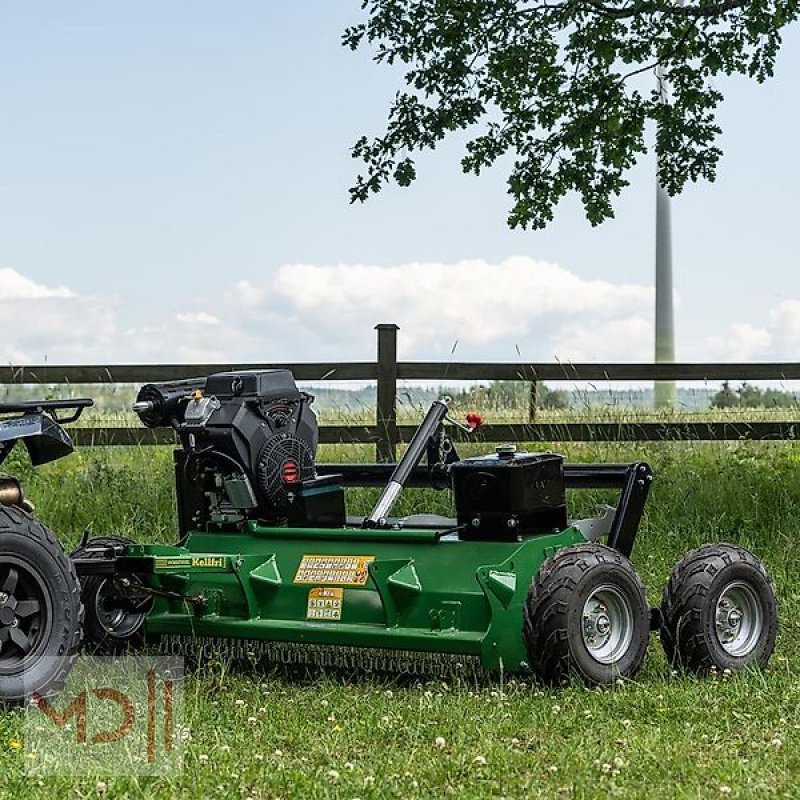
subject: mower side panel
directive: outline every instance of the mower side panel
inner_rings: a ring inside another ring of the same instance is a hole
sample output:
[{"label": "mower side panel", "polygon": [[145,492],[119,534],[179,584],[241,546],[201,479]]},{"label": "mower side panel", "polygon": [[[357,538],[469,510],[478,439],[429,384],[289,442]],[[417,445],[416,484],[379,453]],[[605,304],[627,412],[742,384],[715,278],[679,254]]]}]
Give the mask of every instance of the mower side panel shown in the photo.
[{"label": "mower side panel", "polygon": [[485,669],[515,671],[527,667],[522,634],[523,606],[531,579],[546,558],[559,549],[585,540],[577,529],[527,538],[523,542],[468,541],[426,530],[379,531],[250,527],[247,533],[192,531],[184,547],[132,545],[127,555],[139,568],[150,561],[153,588],[161,592],[147,621],[148,638],[172,635],[216,639],[245,639],[315,645],[392,649],[477,656]]}]

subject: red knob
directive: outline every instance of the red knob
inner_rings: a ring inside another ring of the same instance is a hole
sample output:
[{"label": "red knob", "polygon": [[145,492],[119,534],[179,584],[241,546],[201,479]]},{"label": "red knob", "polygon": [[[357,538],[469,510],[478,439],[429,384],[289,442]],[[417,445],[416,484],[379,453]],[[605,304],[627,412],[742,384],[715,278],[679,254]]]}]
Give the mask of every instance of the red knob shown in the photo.
[{"label": "red knob", "polygon": [[468,426],[473,430],[479,428],[484,422],[483,418],[476,412],[469,412],[466,416],[466,421]]}]

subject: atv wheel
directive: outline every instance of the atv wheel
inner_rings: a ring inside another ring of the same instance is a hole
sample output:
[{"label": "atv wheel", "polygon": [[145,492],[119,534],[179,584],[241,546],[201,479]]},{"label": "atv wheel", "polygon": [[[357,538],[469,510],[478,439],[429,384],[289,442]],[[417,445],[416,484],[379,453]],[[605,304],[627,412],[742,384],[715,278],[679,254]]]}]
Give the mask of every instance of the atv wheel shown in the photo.
[{"label": "atv wheel", "polygon": [[[86,611],[84,627],[84,648],[96,654],[119,654],[128,649],[135,649],[143,645],[143,627],[147,614],[152,606],[152,598],[146,595],[137,597],[134,589],[123,587],[116,582],[122,579],[104,576],[85,576],[81,578],[83,604]],[[92,548],[131,545],[133,540],[121,537],[94,537],[72,552],[72,558],[103,558],[103,552]],[[135,582],[136,578],[132,576],[131,580]]]},{"label": "atv wheel", "polygon": [[769,576],[760,561],[748,550],[728,544],[721,543],[701,547],[686,554],[676,566],[664,590],[661,607],[661,641],[669,661],[673,666],[700,673],[708,672],[711,668],[736,670],[755,665],[765,667],[774,648],[777,630],[777,601]]},{"label": "atv wheel", "polygon": [[18,508],[0,506],[0,702],[19,703],[35,693],[45,696],[55,693],[62,687],[77,656],[80,644],[83,612],[80,596],[80,584],[70,560],[53,534],[28,513]]},{"label": "atv wheel", "polygon": [[641,667],[649,640],[649,612],[642,583],[628,559],[619,552],[599,544],[584,544],[560,550],[543,564],[532,582],[524,608],[524,636],[530,664],[539,679],[550,685],[565,683],[574,675],[589,685],[608,684],[621,677],[632,677]]}]

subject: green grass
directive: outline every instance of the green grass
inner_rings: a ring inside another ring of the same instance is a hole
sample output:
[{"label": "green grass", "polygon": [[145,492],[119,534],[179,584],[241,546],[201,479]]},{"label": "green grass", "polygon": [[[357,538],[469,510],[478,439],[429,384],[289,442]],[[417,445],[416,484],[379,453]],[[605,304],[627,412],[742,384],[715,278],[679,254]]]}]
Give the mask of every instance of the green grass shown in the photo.
[{"label": "green grass", "polygon": [[[650,445],[570,445],[559,448],[573,461],[618,461],[647,457],[658,475],[633,559],[654,603],[674,562],[690,547],[716,538],[742,543],[763,558],[775,581],[780,603],[781,625],[776,653],[767,672],[697,680],[671,674],[654,636],[645,667],[635,681],[597,691],[576,686],[553,692],[515,681],[480,686],[376,680],[345,680],[340,676],[305,677],[232,671],[224,664],[207,664],[186,682],[186,712],[191,731],[183,774],[175,778],[117,778],[110,776],[32,780],[23,775],[24,754],[13,749],[22,732],[22,714],[8,711],[0,717],[0,767],[4,779],[0,797],[95,797],[99,779],[108,797],[363,797],[546,797],[593,798],[800,797],[800,549],[797,508],[800,503],[800,446],[793,444],[674,444]],[[90,523],[95,534],[116,532],[143,540],[171,540],[174,528],[169,450],[95,448],[33,472],[24,463],[16,462],[41,517],[71,545]],[[448,511],[447,494],[416,490],[403,499],[404,510]],[[322,457],[331,461],[370,457],[367,448],[324,447]],[[592,503],[609,497],[601,493],[573,494],[575,513],[591,512]],[[365,511],[375,493],[353,491],[352,512]]]}]

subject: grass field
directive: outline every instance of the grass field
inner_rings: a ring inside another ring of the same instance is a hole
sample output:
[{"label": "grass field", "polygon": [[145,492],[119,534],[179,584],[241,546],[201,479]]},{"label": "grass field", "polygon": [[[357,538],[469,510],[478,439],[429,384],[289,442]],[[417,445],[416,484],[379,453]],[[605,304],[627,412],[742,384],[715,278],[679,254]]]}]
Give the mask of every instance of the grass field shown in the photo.
[{"label": "grass field", "polygon": [[[766,561],[779,593],[781,620],[778,647],[767,672],[697,680],[671,674],[654,636],[645,667],[635,681],[599,691],[576,687],[550,692],[520,681],[475,686],[436,682],[420,684],[375,679],[351,681],[340,675],[305,677],[234,672],[224,663],[208,664],[186,682],[186,713],[192,731],[181,776],[137,779],[108,776],[35,780],[25,777],[19,711],[0,715],[0,797],[284,797],[397,798],[427,797],[703,798],[800,797],[800,555],[797,508],[800,503],[800,446],[793,444],[674,444],[654,445],[571,445],[559,448],[573,461],[648,459],[658,475],[634,558],[654,604],[673,564],[685,550],[704,541],[722,539],[747,545]],[[95,448],[33,472],[21,461],[11,466],[22,474],[41,517],[71,545],[90,523],[95,534],[116,532],[143,540],[171,540],[174,532],[170,453],[164,448],[129,450]],[[418,490],[402,500],[406,509],[447,512],[447,495]],[[369,452],[342,446],[323,449],[322,459],[369,458]],[[366,510],[374,494],[362,489],[352,494],[352,513]],[[574,512],[590,511],[603,494],[575,497]]]}]

